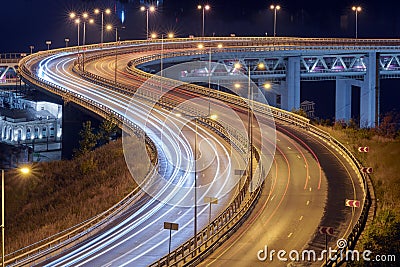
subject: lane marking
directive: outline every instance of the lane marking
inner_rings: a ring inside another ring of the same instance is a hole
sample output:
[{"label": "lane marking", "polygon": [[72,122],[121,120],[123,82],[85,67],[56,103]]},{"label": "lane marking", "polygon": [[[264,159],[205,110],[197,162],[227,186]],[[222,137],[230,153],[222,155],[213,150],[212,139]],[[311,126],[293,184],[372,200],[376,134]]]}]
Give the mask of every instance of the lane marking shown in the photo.
[{"label": "lane marking", "polygon": [[306,205],[309,205],[310,201],[308,200],[306,203]]},{"label": "lane marking", "polygon": [[289,239],[291,237],[293,233],[291,232],[288,236]]},{"label": "lane marking", "polygon": [[299,220],[300,222],[303,218],[303,214],[302,216],[300,216]]},{"label": "lane marking", "polygon": [[310,193],[312,190],[311,186],[309,189]]}]

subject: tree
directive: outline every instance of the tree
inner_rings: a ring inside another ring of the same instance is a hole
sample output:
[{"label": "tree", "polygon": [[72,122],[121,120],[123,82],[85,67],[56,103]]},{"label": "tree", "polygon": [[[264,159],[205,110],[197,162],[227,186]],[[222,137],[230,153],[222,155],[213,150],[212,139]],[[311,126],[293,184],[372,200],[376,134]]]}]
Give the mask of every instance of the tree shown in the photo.
[{"label": "tree", "polygon": [[96,146],[98,139],[98,135],[97,135],[92,131],[94,130],[91,125],[91,121],[87,121],[83,123],[83,127],[79,134],[81,138],[79,142],[79,150],[75,152],[75,155],[78,156],[83,155],[90,151]]},{"label": "tree", "polygon": [[101,144],[108,143],[109,143],[110,138],[116,133],[117,129],[118,128],[113,115],[110,115],[108,118],[104,119],[99,128],[98,138]]}]

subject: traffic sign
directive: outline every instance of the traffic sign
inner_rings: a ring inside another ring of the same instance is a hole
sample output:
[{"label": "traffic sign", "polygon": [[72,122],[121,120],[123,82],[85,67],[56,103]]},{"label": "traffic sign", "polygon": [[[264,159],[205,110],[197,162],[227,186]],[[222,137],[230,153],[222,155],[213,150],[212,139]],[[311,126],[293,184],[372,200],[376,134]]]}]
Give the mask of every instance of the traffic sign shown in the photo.
[{"label": "traffic sign", "polygon": [[356,200],[352,200],[346,199],[345,202],[345,206],[352,207],[360,207],[360,201]]},{"label": "traffic sign", "polygon": [[164,222],[164,229],[174,230],[178,230],[179,225],[175,223],[168,222]]},{"label": "traffic sign", "polygon": [[323,234],[332,235],[333,235],[334,231],[335,230],[331,227],[321,226],[319,228],[319,233]]},{"label": "traffic sign", "polygon": [[373,168],[371,167],[362,167],[361,170],[363,173],[368,173],[369,174],[373,172]]},{"label": "traffic sign", "polygon": [[358,147],[358,152],[366,152],[364,153],[369,152],[369,147]]}]

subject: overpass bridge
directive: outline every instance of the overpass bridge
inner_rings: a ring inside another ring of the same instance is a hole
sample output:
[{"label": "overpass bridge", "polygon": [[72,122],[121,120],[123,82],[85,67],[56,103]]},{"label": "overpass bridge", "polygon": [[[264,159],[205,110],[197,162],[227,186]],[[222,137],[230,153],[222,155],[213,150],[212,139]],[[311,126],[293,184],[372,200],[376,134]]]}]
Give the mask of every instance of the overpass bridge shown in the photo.
[{"label": "overpass bridge", "polygon": [[[395,50],[398,45],[396,40],[311,39],[297,38],[201,38],[199,39],[187,39],[132,41],[86,46],[85,49],[74,47],[41,52],[25,58],[20,62],[21,73],[25,80],[63,97],[66,101],[73,101],[104,117],[112,113],[118,121],[126,123],[132,128],[137,130],[137,126],[132,123],[133,118],[122,112],[131,96],[146,79],[153,78],[148,89],[139,92],[143,103],[154,103],[156,94],[160,94],[160,86],[175,86],[176,80],[146,73],[135,67],[148,62],[154,65],[176,57],[187,60],[216,55],[211,50],[222,42],[228,61],[241,53],[270,51],[274,53],[295,54],[295,65],[300,69],[301,56],[295,53],[311,51],[326,51],[326,47],[334,47],[339,51],[365,49],[372,53],[379,53],[380,49]],[[313,171],[313,181],[309,180],[306,156],[301,150],[302,139],[316,139],[320,149],[333,154],[342,160],[337,166],[341,173],[333,173],[334,178],[343,177],[342,182],[338,179],[330,180],[335,186],[329,185],[328,190],[340,188],[340,194],[329,194],[341,208],[343,203],[341,198],[346,196],[362,200],[362,208],[348,215],[342,208],[335,210],[335,219],[328,222],[346,224],[346,229],[340,230],[340,236],[348,240],[350,247],[354,245],[366,221],[371,200],[367,183],[367,175],[359,170],[361,166],[350,151],[327,133],[310,124],[307,119],[277,108],[269,107],[260,103],[247,102],[242,98],[214,90],[184,83],[177,89],[183,89],[174,96],[182,97],[188,94],[200,95],[228,103],[240,110],[247,109],[249,103],[253,105],[257,113],[263,114],[269,109],[276,120],[289,130],[280,130],[283,139],[295,139],[298,143],[292,141],[282,142],[288,152],[287,167],[289,174],[287,184],[281,184],[278,194],[282,194],[282,202],[285,197],[286,189],[290,187],[292,200],[285,208],[277,206],[273,213],[278,209],[281,214],[287,214],[286,209],[297,210],[299,205],[297,196],[306,196],[319,201],[307,201],[305,206],[310,205],[321,212],[321,202],[329,206],[333,200],[325,201],[325,190],[320,190],[321,183],[327,186],[321,174],[317,155],[310,149],[305,153],[314,156],[309,159],[315,167]],[[147,253],[157,251],[159,243],[149,248],[145,238],[140,245],[124,243],[118,239],[118,244],[106,242],[119,235],[117,231],[105,239],[98,236],[92,241],[81,246],[76,242],[75,236],[82,237],[81,233],[89,232],[112,216],[121,207],[120,203],[110,210],[107,216],[103,214],[79,226],[70,229],[69,233],[61,233],[50,240],[41,241],[12,255],[7,255],[7,262],[19,265],[46,257],[62,246],[71,247],[71,242],[78,247],[53,260],[61,264],[79,262],[96,262],[97,258],[108,257],[107,262],[130,259],[129,261],[139,260],[140,256],[161,258],[159,253]],[[153,266],[165,266],[170,260],[179,265],[186,262],[198,262],[219,242],[226,239],[241,225],[261,194],[261,186],[251,193],[246,189],[251,184],[248,175],[235,199],[205,228],[200,231],[198,236],[192,238],[180,245],[175,245],[176,249],[156,262]],[[228,127],[221,129],[222,122],[231,119],[225,115],[220,123],[202,121],[202,125],[216,130],[226,138],[229,133],[231,140],[239,150],[245,151],[249,145],[245,138]],[[300,238],[298,242],[305,245],[321,220],[315,216],[315,209],[305,209],[310,219],[304,227],[309,228],[309,234]],[[174,98],[164,97],[160,104],[164,110],[169,110],[175,105]],[[289,180],[299,182],[299,172],[303,178],[303,171],[306,178],[306,185],[297,186],[289,185]],[[248,67],[251,71],[239,70],[250,78],[259,70]],[[163,207],[157,206],[151,213],[161,209],[157,216],[164,216]],[[306,135],[290,136],[294,128]],[[136,255],[132,249],[145,249],[144,254]],[[182,216],[172,214],[167,210],[170,218],[181,219]],[[149,223],[141,215],[139,220],[144,220],[143,228],[147,228]],[[290,167],[294,161],[297,171],[290,173]],[[103,243],[111,248],[106,251],[99,246]],[[155,229],[151,238],[159,236],[159,230]],[[86,51],[85,62],[82,62],[82,51]],[[123,249],[111,255],[107,254],[118,248]],[[338,260],[328,262],[331,267],[337,264]],[[306,164],[298,163],[301,154]],[[247,57],[243,57],[242,64],[250,62]],[[134,227],[130,234],[135,236],[138,232]],[[206,49],[197,48],[200,43],[205,44]],[[300,154],[293,153],[293,145],[297,148]],[[295,218],[295,227],[300,224],[299,219]],[[163,151],[164,146],[157,146],[157,150]],[[187,232],[181,230],[177,236],[184,240],[179,234]],[[232,70],[231,66],[227,65],[226,71]],[[227,74],[237,79],[236,74]],[[296,79],[288,75],[285,79]],[[196,114],[192,107],[187,108]],[[158,92],[151,91],[153,86]],[[191,221],[185,221],[185,227]],[[149,136],[157,140],[157,136]],[[281,157],[286,157],[283,151]]]},{"label": "overpass bridge", "polygon": [[27,55],[26,53],[8,53],[6,54],[0,54],[0,89],[2,85],[3,86],[10,86],[21,85],[22,81],[19,79],[18,72],[18,61]]},{"label": "overpass bridge", "polygon": [[[211,62],[196,69],[184,70],[178,79],[188,82],[200,82],[207,83],[211,78],[223,87],[225,81],[235,80],[235,75],[242,73],[249,76],[261,89],[266,86],[267,90],[263,90],[269,104],[288,111],[300,109],[300,81],[317,81],[332,80],[336,81],[335,114],[335,119],[347,121],[351,120],[351,92],[352,86],[360,87],[360,127],[373,127],[379,123],[380,79],[400,79],[400,42],[396,40],[366,40],[338,39],[291,39],[281,38],[262,42],[263,38],[248,38],[244,41],[233,44],[227,40],[214,41],[209,39],[203,41],[199,40],[198,52],[190,55],[164,52],[162,55],[164,64],[172,64],[182,62],[200,60]],[[160,55],[155,55],[139,66],[143,70],[149,70],[154,64],[160,64],[161,60]],[[171,44],[158,42],[153,44],[161,46],[167,52]],[[214,63],[220,63],[226,67],[221,69],[219,65]],[[230,47],[225,49],[225,45]],[[234,67],[239,64],[239,68]]]}]

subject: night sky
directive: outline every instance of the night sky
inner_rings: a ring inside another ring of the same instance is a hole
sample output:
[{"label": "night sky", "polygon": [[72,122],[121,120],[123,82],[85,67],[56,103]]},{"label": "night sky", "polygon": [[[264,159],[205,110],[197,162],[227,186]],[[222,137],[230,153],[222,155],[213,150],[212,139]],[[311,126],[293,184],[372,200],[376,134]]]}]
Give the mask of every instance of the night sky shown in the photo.
[{"label": "night sky", "polygon": [[[357,2],[346,0],[330,1],[310,0],[305,1],[283,0],[279,1],[282,8],[277,14],[277,36],[317,37],[355,37],[355,14],[351,9],[351,5],[360,5],[363,9],[358,15],[359,38],[397,38],[400,34],[400,17],[397,13],[400,6],[400,1],[383,0],[379,1],[361,1]],[[77,34],[75,26],[67,16],[70,11],[92,11],[94,7],[115,7],[115,0],[2,0],[0,6],[1,37],[0,52],[18,52],[29,51],[29,46],[34,45],[36,50],[46,49],[45,40],[52,40],[52,48],[64,46],[64,38],[69,37],[72,44],[76,44]],[[269,9],[269,5],[278,2],[268,1],[210,0],[211,10],[206,13],[206,35],[228,35],[233,32],[238,36],[258,36],[273,35],[273,12]],[[158,9],[156,13],[149,16],[149,28],[162,33],[173,29],[179,36],[200,35],[201,29],[201,11],[197,10],[198,0],[164,0],[164,5]],[[145,38],[146,17],[144,13],[139,11],[139,0],[131,1],[133,3],[116,4],[118,15],[106,17],[106,21],[121,24],[120,11],[125,10],[125,31],[121,31],[121,39]],[[100,16],[96,20],[97,25],[88,25],[87,30],[87,42],[99,42],[100,36],[99,30]],[[113,36],[110,32],[105,39],[111,41]]]},{"label": "night sky", "polygon": [[[164,0],[164,5],[157,9],[156,13],[149,16],[149,30],[163,33],[174,31],[178,37],[197,36],[201,35],[202,16],[196,5],[206,3],[211,4],[211,10],[206,13],[205,21],[206,35],[227,36],[233,32],[238,36],[273,36],[273,12],[269,8],[270,4],[280,4],[282,8],[277,15],[277,36],[316,37],[339,37],[350,38],[355,36],[355,13],[350,9],[354,5],[362,5],[362,10],[358,15],[358,38],[398,38],[400,34],[400,17],[398,13],[400,1],[385,0],[377,1],[355,1],[345,0],[329,1],[313,0],[301,1],[291,0],[265,1],[211,0],[207,2],[195,0]],[[52,40],[51,48],[63,47],[65,38],[70,38],[70,45],[77,45],[77,27],[68,17],[69,12],[74,11],[81,13],[85,11],[91,12],[96,7],[104,8],[109,7],[118,12],[106,17],[104,22],[126,27],[118,32],[122,40],[133,39],[144,39],[146,32],[146,17],[144,12],[139,11],[139,0],[116,1],[112,0],[2,0],[0,4],[0,20],[1,24],[0,53],[15,52],[29,52],[29,46],[34,45],[34,51],[47,49],[46,40]],[[86,43],[98,43],[100,39],[100,16],[93,16],[96,20],[96,25],[87,25]],[[391,86],[393,92],[383,93],[389,99],[400,99],[400,83],[397,79]],[[382,105],[382,109],[386,111],[396,108],[398,103],[389,103]],[[105,33],[105,41],[114,41],[114,33]],[[315,92],[309,94],[305,91],[302,96],[302,100],[306,99],[311,100]],[[125,21],[121,22],[121,10],[125,12]]]}]

